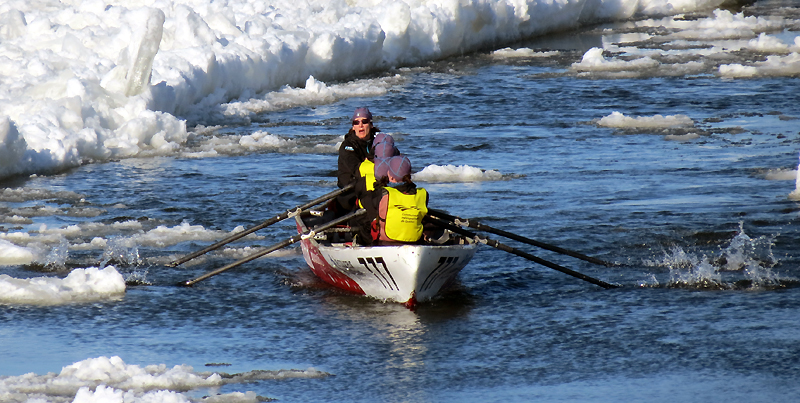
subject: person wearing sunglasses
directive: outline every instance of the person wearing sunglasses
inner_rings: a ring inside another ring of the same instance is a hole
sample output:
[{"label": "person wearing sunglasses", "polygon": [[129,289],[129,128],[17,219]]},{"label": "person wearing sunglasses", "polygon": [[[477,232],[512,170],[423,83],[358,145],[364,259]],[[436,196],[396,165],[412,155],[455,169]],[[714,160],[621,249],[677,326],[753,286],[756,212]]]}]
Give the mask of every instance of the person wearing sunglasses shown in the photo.
[{"label": "person wearing sunglasses", "polygon": [[[372,161],[374,155],[373,140],[380,129],[373,126],[372,115],[367,107],[358,107],[354,112],[351,120],[352,126],[346,135],[339,149],[337,182],[338,188],[343,188],[351,184],[355,184],[357,189],[366,189],[366,184],[358,183],[364,181],[358,169],[365,160]],[[338,216],[345,215],[355,208],[358,192],[353,190],[339,195],[336,199],[335,210]]]}]

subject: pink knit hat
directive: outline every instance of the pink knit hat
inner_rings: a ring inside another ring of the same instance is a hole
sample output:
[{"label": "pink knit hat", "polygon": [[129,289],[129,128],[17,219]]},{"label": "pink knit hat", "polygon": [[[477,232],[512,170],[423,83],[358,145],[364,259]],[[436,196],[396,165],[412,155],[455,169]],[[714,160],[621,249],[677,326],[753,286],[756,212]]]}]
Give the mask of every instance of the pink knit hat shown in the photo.
[{"label": "pink knit hat", "polygon": [[372,119],[372,115],[368,108],[364,107],[360,107],[360,108],[355,109],[353,116],[351,120],[352,121],[354,121],[359,118],[365,118],[369,120],[371,123]]},{"label": "pink knit hat", "polygon": [[391,138],[392,143],[393,142],[394,142],[393,138],[389,135],[382,132],[378,132],[375,136],[373,140],[373,145],[376,145],[382,143],[387,137]]},{"label": "pink knit hat", "polygon": [[387,159],[376,158],[374,162],[375,165],[374,170],[374,175],[376,180],[379,180],[384,177],[388,176],[389,167],[389,163]]},{"label": "pink knit hat", "polygon": [[389,135],[386,140],[385,138],[384,141],[376,145],[374,151],[374,155],[376,159],[387,159],[399,154],[396,149],[393,141]]},{"label": "pink knit hat", "polygon": [[389,168],[388,172],[388,176],[392,179],[396,181],[401,181],[403,177],[411,173],[411,163],[408,157],[404,156],[393,156],[388,161]]}]

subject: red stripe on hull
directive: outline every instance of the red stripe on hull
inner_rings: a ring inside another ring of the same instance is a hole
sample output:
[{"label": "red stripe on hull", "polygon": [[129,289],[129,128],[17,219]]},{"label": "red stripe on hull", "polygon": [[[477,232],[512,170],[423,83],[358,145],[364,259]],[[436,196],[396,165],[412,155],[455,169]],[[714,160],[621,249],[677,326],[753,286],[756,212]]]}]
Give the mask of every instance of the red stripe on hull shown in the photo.
[{"label": "red stripe on hull", "polygon": [[303,246],[309,253],[311,262],[310,267],[313,273],[318,277],[327,283],[347,291],[365,296],[363,289],[354,281],[330,265],[322,256],[317,248],[315,248],[310,240],[302,240]]}]

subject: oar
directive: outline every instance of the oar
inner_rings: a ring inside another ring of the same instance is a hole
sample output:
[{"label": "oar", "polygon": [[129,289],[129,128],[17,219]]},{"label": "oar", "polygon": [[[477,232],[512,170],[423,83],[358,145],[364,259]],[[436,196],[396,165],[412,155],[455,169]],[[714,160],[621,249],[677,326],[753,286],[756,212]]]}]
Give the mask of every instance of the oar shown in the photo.
[{"label": "oar", "polygon": [[574,257],[592,263],[609,267],[619,266],[616,264],[582,254],[578,252],[562,248],[535,240],[519,235],[485,225],[473,220],[465,220],[459,217],[451,215],[443,211],[434,209],[430,209],[428,214],[453,222],[457,221],[477,230],[491,233],[548,250],[558,253]]},{"label": "oar", "polygon": [[360,209],[356,211],[336,219],[324,224],[319,225],[315,227],[307,233],[294,235],[288,239],[273,245],[228,265],[205,274],[194,279],[178,283],[179,286],[191,286],[198,282],[223,272],[232,268],[248,262],[272,252],[298,242],[298,241],[312,237],[317,233],[339,224],[345,222],[354,217],[366,213],[365,209]]},{"label": "oar", "polygon": [[467,230],[449,222],[428,215],[425,219],[436,225],[462,235],[474,238],[483,243],[496,248],[516,255],[525,258],[534,262],[572,276],[602,287],[607,289],[620,287],[617,285],[610,284],[548,261],[527,253],[503,244],[491,239],[479,236],[475,232]]},{"label": "oar", "polygon": [[192,253],[167,264],[170,267],[174,267],[218,248],[224,245],[239,239],[256,231],[293,216],[302,212],[325,201],[329,200],[353,188],[355,185],[349,185],[343,188],[319,197],[305,204],[289,210],[275,217],[269,219],[256,226],[235,234],[203,249]]}]

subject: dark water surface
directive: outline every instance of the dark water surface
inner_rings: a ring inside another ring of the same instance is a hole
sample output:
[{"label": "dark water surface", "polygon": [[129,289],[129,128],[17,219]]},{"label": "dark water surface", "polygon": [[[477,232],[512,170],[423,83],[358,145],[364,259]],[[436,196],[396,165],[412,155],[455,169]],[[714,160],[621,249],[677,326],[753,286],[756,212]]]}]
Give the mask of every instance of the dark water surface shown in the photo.
[{"label": "dark water surface", "polygon": [[[211,256],[186,267],[166,268],[163,262],[209,244],[191,241],[165,247],[139,244],[131,263],[122,258],[132,250],[121,248],[116,263],[130,285],[121,300],[53,307],[11,306],[0,307],[0,376],[56,372],[66,365],[97,356],[120,356],[129,364],[189,364],[199,371],[239,372],[312,367],[333,374],[329,377],[228,385],[215,392],[250,391],[285,402],[332,401],[436,402],[441,401],[710,401],[769,402],[796,400],[800,393],[800,273],[798,203],[788,197],[796,182],[766,179],[769,172],[796,170],[800,148],[800,87],[797,78],[723,79],[714,76],[622,79],[585,78],[560,74],[567,65],[533,59],[498,60],[480,54],[403,72],[408,82],[383,96],[273,113],[249,127],[221,128],[220,135],[261,130],[314,145],[344,133],[353,107],[369,105],[380,128],[394,135],[399,148],[411,158],[416,172],[430,165],[464,165],[502,172],[503,179],[462,183],[420,182],[431,194],[431,206],[542,241],[623,264],[607,268],[509,241],[510,245],[622,288],[607,290],[484,245],[460,276],[457,284],[438,299],[412,312],[398,305],[340,293],[320,283],[306,267],[298,250],[245,264],[187,289],[173,285],[234,261],[230,256]],[[34,220],[51,228],[89,221],[107,224],[134,219],[148,229],[185,222],[221,231],[251,225],[334,189],[335,154],[280,151],[199,159],[161,157],[88,165],[57,175],[31,178],[8,186],[72,191],[105,212],[95,217],[48,216]],[[597,126],[597,120],[616,111],[628,116],[685,115],[693,120],[699,137],[678,141],[685,129],[615,129]],[[288,221],[262,230],[263,239],[238,244],[266,246],[293,232]],[[89,267],[104,259],[97,250],[69,252],[68,267]],[[42,267],[4,267],[0,272],[20,278],[42,276]],[[80,201],[49,198],[27,205],[82,206]],[[579,60],[586,48],[578,48],[569,63]],[[232,364],[223,368],[205,367],[208,362]],[[125,233],[105,234],[110,241]],[[189,392],[198,398],[208,391]]]}]

